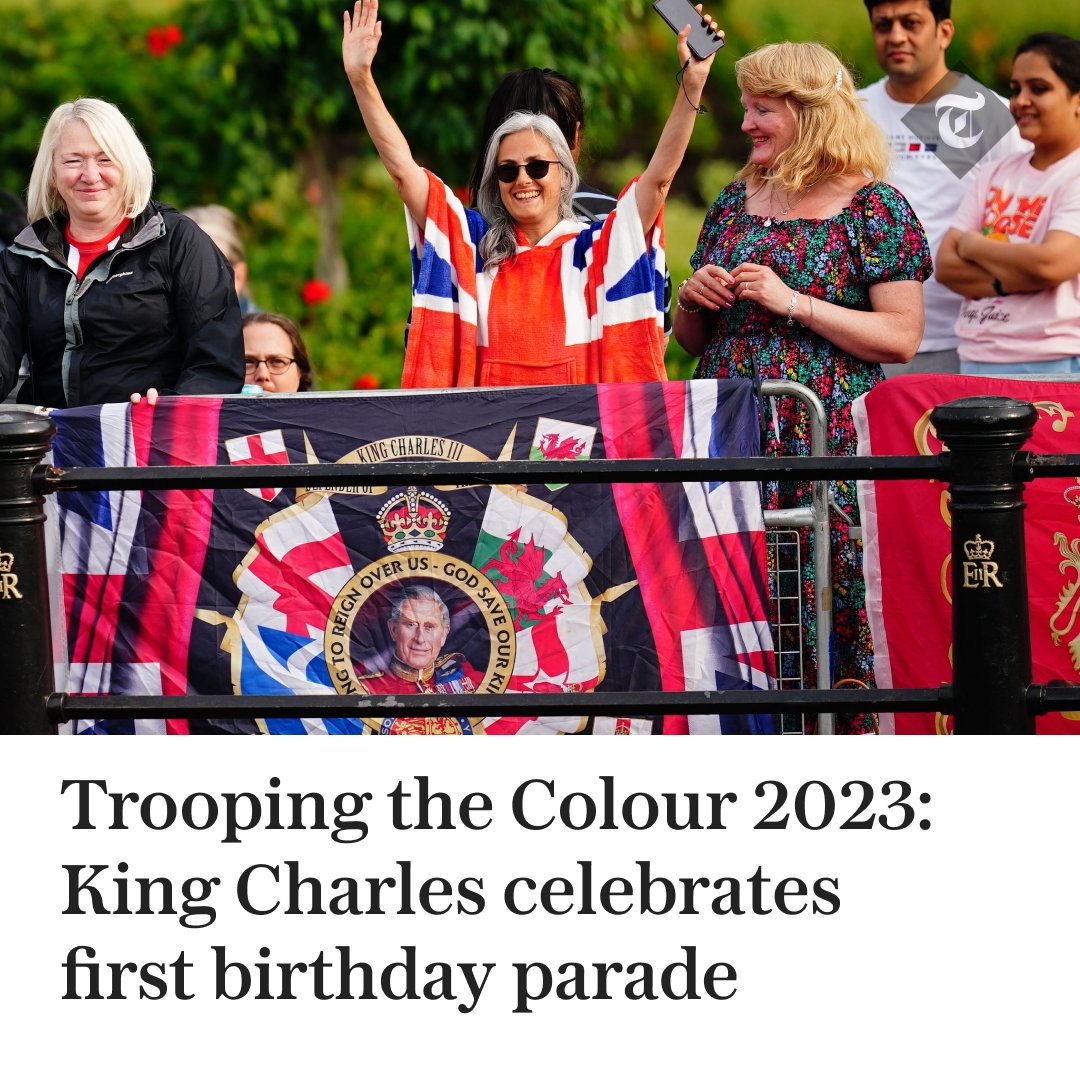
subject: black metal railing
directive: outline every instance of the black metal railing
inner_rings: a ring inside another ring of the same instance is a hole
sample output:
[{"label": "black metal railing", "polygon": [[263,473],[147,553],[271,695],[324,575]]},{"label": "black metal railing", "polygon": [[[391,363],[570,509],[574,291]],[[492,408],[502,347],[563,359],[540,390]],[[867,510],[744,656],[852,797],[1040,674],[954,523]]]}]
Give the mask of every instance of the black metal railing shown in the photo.
[{"label": "black metal railing", "polygon": [[[0,410],[0,645],[6,660],[5,680],[0,680],[0,734],[40,734],[55,731],[58,722],[88,718],[176,717],[203,718],[306,716],[316,717],[466,714],[483,717],[507,715],[507,698],[490,695],[395,695],[199,696],[79,696],[54,692],[49,597],[44,543],[44,499],[58,491],[203,489],[350,483],[400,485],[426,479],[441,483],[616,483],[793,479],[936,479],[949,485],[952,501],[953,683],[933,688],[898,689],[515,694],[514,703],[523,715],[629,715],[896,710],[953,714],[956,733],[1033,734],[1036,714],[1080,707],[1080,686],[1032,685],[1023,524],[1024,483],[1038,477],[1080,475],[1080,455],[1034,455],[1021,451],[1034,426],[1037,410],[1028,402],[980,396],[937,406],[930,420],[948,450],[935,457],[911,456],[864,458],[746,458],[644,461],[640,460],[437,462],[428,460],[348,464],[58,469],[42,464],[54,433],[52,422],[32,410]],[[993,544],[972,547],[976,537]]]}]

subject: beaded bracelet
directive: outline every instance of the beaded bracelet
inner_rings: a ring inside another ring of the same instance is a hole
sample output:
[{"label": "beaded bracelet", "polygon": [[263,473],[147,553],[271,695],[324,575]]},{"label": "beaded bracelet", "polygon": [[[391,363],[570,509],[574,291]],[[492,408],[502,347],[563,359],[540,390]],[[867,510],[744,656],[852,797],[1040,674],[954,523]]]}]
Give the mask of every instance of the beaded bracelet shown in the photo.
[{"label": "beaded bracelet", "polygon": [[676,302],[678,309],[688,314],[698,313],[703,309],[701,305],[690,307],[685,306],[681,299],[681,294],[682,290],[688,283],[690,279],[688,278],[681,282],[676,292]]}]

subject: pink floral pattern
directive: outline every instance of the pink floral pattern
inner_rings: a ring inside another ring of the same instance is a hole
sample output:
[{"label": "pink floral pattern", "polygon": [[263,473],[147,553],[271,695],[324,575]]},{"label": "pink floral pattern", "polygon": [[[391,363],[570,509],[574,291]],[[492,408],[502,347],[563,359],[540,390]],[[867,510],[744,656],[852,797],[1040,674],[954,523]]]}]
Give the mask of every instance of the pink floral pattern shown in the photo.
[{"label": "pink floral pattern", "polygon": [[[885,183],[870,183],[856,193],[847,209],[830,219],[768,220],[745,213],[745,183],[736,182],[723,189],[706,216],[691,263],[696,268],[711,263],[731,270],[744,261],[770,266],[791,289],[820,300],[862,310],[871,309],[869,287],[880,282],[927,279],[933,270],[923,227],[902,194]],[[809,387],[822,399],[828,418],[827,446],[829,455],[854,455],[857,441],[851,414],[851,402],[883,379],[880,365],[856,359],[797,322],[792,325],[757,304],[738,302],[715,317],[715,332],[698,365],[695,378],[791,379]],[[833,679],[852,678],[873,685],[872,643],[866,616],[860,547],[850,540],[847,525],[834,514],[832,529],[832,575],[834,591]],[[777,457],[810,454],[810,425],[804,409],[791,397],[765,401],[761,409],[763,452]],[[771,482],[763,486],[768,509],[809,504],[810,484]],[[804,685],[815,686],[817,639],[815,619],[804,615]],[[813,566],[808,529],[801,535],[803,611],[813,613]],[[854,482],[834,482],[831,487],[834,500],[855,522],[859,521]],[[837,717],[839,731],[860,732],[872,729],[872,716]]]}]

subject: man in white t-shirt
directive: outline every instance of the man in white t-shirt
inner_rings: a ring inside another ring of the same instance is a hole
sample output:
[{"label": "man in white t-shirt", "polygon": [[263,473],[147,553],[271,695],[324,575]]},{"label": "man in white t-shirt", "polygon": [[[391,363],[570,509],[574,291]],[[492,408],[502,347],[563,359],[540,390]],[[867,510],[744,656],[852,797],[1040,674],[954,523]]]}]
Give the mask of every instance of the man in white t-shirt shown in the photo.
[{"label": "man in white t-shirt", "polygon": [[[923,224],[934,255],[981,163],[1017,152],[1029,145],[1018,134],[1004,100],[966,75],[948,70],[944,54],[954,35],[949,0],[863,0],[870,16],[878,62],[887,76],[859,91],[866,110],[885,132],[893,160],[887,179],[905,195]],[[960,371],[955,326],[962,298],[940,284],[935,275],[924,283],[925,331],[918,353],[908,365],[883,365],[887,377],[910,373],[956,373]]]}]

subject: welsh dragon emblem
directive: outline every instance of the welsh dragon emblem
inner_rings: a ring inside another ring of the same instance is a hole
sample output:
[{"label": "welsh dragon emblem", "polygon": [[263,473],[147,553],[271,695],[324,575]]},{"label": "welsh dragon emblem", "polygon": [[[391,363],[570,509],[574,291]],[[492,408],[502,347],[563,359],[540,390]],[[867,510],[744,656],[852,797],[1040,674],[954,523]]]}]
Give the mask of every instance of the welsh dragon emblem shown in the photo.
[{"label": "welsh dragon emblem", "polygon": [[530,629],[536,660],[536,671],[524,673],[518,672],[510,680],[510,688],[517,690],[556,690],[571,689],[567,684],[571,666],[569,655],[560,635],[558,617],[571,601],[570,593],[561,571],[543,580],[546,552],[530,538],[522,546],[520,527],[511,532],[501,546],[497,557],[490,559],[480,570],[494,583],[514,613],[514,627],[519,632]]},{"label": "welsh dragon emblem", "polygon": [[541,435],[539,443],[539,449],[543,458],[551,460],[574,460],[582,456],[586,450],[586,441],[570,435],[561,438],[558,433],[551,432]]}]

